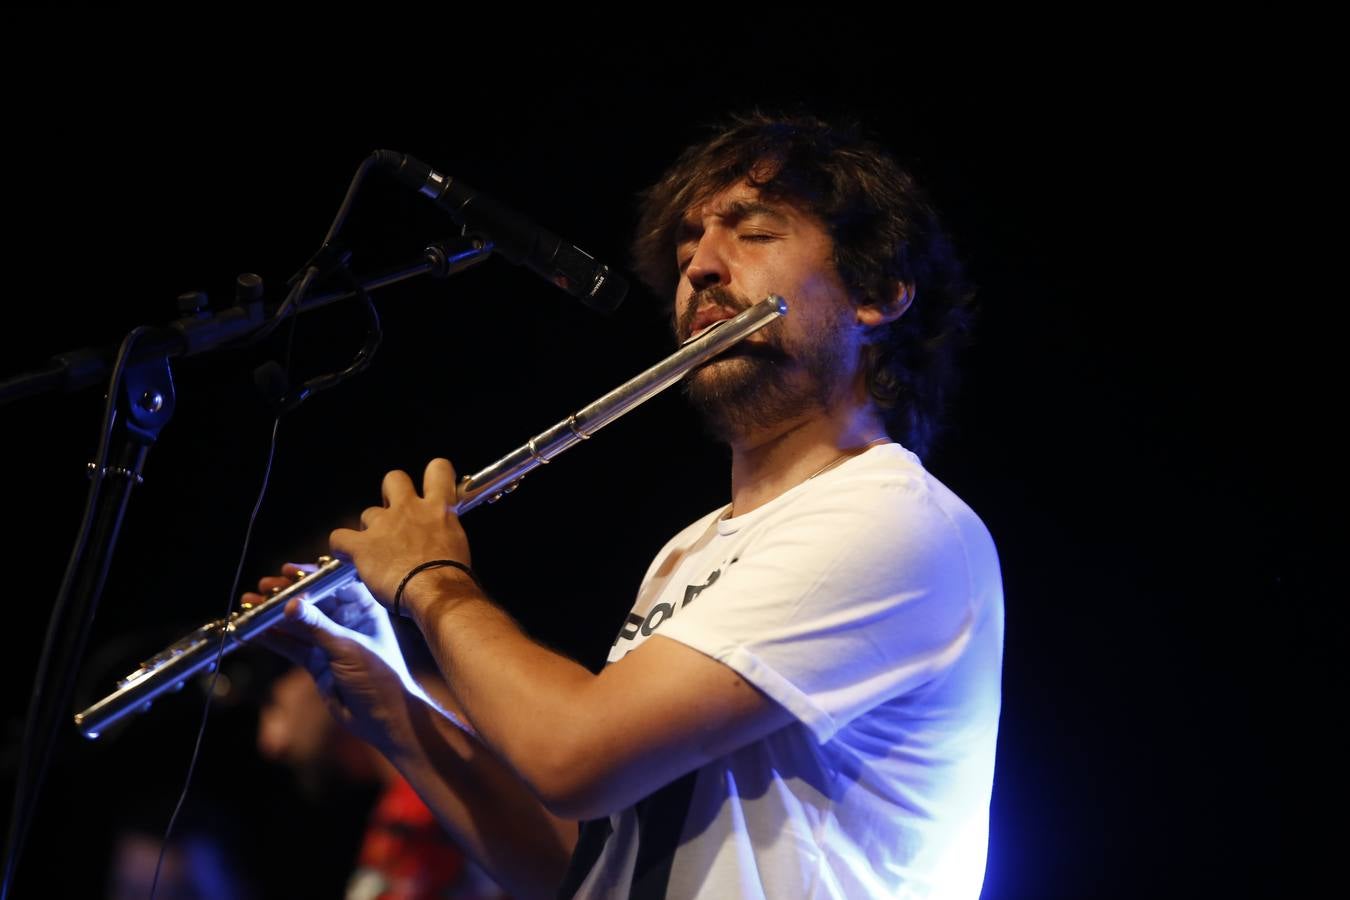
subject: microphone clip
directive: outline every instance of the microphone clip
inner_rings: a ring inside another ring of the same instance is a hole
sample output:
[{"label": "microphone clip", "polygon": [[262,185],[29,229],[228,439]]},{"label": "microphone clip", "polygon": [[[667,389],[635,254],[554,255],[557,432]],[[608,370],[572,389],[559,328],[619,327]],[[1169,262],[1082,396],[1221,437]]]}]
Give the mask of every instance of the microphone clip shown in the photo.
[{"label": "microphone clip", "polygon": [[338,271],[350,272],[349,266],[352,256],[351,251],[332,243],[324,243],[287,282],[288,287],[294,288],[306,271],[312,267],[317,270],[311,284],[319,283]]}]

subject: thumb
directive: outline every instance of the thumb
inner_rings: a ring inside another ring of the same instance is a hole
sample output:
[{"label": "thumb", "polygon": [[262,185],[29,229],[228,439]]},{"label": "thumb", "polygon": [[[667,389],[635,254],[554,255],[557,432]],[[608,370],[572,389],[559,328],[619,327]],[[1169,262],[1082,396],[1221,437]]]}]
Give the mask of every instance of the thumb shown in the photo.
[{"label": "thumb", "polygon": [[296,597],[287,602],[284,612],[285,618],[307,636],[311,641],[322,649],[330,658],[342,652],[347,638],[342,627],[333,622],[317,605],[302,597]]}]

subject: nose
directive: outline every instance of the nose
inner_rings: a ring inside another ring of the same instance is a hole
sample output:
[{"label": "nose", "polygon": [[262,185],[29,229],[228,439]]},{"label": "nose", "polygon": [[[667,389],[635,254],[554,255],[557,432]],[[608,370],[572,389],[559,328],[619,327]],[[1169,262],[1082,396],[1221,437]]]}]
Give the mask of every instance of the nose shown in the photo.
[{"label": "nose", "polygon": [[702,235],[688,264],[685,274],[695,292],[716,285],[727,286],[731,279],[731,273],[724,242],[719,233],[720,229],[710,229]]}]

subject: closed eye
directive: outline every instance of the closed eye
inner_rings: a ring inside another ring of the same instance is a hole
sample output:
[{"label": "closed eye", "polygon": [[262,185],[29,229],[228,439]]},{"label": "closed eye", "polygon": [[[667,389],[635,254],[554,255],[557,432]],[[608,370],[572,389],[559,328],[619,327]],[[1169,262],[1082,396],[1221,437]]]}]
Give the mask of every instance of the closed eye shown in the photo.
[{"label": "closed eye", "polygon": [[696,252],[698,244],[697,240],[683,241],[677,248],[677,262],[678,270],[682,272],[687,268]]}]

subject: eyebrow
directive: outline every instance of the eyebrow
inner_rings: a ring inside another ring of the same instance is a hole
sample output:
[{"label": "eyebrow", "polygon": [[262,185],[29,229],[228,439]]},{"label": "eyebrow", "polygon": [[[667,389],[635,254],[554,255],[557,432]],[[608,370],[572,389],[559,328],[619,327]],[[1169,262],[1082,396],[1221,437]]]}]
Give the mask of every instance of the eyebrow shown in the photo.
[{"label": "eyebrow", "polygon": [[766,216],[783,222],[787,222],[787,217],[779,207],[760,201],[742,200],[733,202],[713,212],[715,215],[725,219],[736,221],[754,216]]}]

